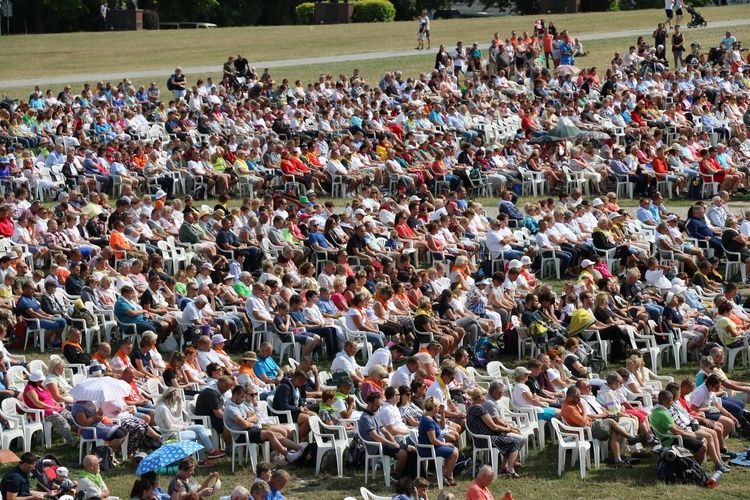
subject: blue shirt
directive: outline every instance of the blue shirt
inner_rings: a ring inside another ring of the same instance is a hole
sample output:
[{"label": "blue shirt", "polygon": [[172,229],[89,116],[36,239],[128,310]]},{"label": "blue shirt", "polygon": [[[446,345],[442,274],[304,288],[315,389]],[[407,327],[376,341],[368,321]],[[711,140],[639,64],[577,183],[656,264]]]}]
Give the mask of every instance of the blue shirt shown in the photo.
[{"label": "blue shirt", "polygon": [[35,298],[29,298],[22,295],[18,302],[17,308],[25,317],[31,317],[25,313],[30,309],[34,311],[40,311],[40,305]]},{"label": "blue shirt", "polygon": [[338,313],[338,309],[330,298],[328,299],[323,299],[321,296],[318,300],[317,305],[320,310],[322,314],[330,314],[334,315]]},{"label": "blue shirt", "polygon": [[310,245],[314,249],[313,244],[317,243],[321,247],[327,249],[331,248],[326,239],[325,240],[325,236],[322,232],[316,231],[310,233],[308,237]]},{"label": "blue shirt", "polygon": [[271,379],[277,378],[279,374],[278,366],[272,358],[273,357],[264,358],[258,357],[257,361],[253,369],[255,373],[259,378],[264,375]]},{"label": "blue shirt", "polygon": [[271,488],[269,492],[265,498],[265,500],[285,500],[285,498],[282,494],[281,491],[276,491]]},{"label": "blue shirt", "polygon": [[705,239],[707,236],[713,238],[715,235],[712,230],[708,227],[703,219],[691,218],[686,224],[686,229],[691,237],[701,239]]},{"label": "blue shirt", "polygon": [[113,162],[110,167],[110,173],[113,175],[121,176],[129,174],[125,166],[121,163],[117,162]]},{"label": "blue shirt", "polygon": [[114,313],[117,318],[121,323],[126,324],[132,324],[145,321],[145,318],[143,314],[139,314],[138,316],[132,317],[125,314],[126,311],[138,309],[134,305],[122,297],[118,297],[118,298],[114,306]]}]

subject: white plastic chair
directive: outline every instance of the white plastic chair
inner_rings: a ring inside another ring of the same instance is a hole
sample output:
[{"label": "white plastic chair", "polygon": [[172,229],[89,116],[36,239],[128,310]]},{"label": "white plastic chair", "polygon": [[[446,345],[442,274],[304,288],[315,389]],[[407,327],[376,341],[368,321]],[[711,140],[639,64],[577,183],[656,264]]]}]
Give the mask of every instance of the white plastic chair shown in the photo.
[{"label": "white plastic chair", "polygon": [[499,459],[500,453],[499,449],[492,446],[492,442],[490,436],[484,435],[474,434],[467,426],[466,430],[472,441],[472,476],[476,476],[476,467],[477,459],[480,455],[485,463],[490,462],[493,470],[497,473],[500,461]]},{"label": "white plastic chair", "polygon": [[558,475],[562,476],[565,466],[566,454],[569,449],[572,453],[571,464],[574,466],[577,460],[580,462],[580,475],[583,480],[586,476],[586,469],[590,464],[589,452],[592,446],[590,442],[585,439],[583,428],[568,427],[559,420],[554,417],[551,421],[553,428],[558,439]]},{"label": "white plastic chair", "polygon": [[375,495],[375,494],[371,492],[365,487],[360,487],[360,493],[363,499],[364,500],[392,500],[393,496],[392,495],[384,496]]},{"label": "white plastic chair", "polygon": [[[372,469],[372,478],[375,479],[378,461],[379,459],[382,464],[385,481],[385,485],[388,489],[390,486],[390,469],[391,461],[390,457],[383,454],[382,443],[369,440],[362,436],[358,428],[358,434],[360,438],[365,446],[366,457],[365,458],[365,484],[367,484],[369,475],[368,472],[371,465]],[[369,447],[373,446],[377,448],[377,453],[371,455]]]},{"label": "white plastic chair", "polygon": [[[443,483],[444,479],[443,474],[443,464],[445,459],[436,455],[435,446],[431,444],[419,444],[418,439],[418,431],[414,429],[410,429],[410,437],[417,449],[417,478],[421,475],[422,462],[434,461],[438,486],[439,489],[443,490]],[[420,453],[420,449],[429,452],[429,456],[424,456]],[[425,471],[427,467],[425,463]]]},{"label": "white plastic chair", "polygon": [[[345,428],[341,426],[330,426],[321,421],[318,417],[312,417],[309,421],[311,431],[317,446],[316,475],[320,474],[321,463],[325,454],[330,451],[336,455],[337,471],[338,477],[343,477],[343,473],[344,455],[349,445],[349,440],[347,436]],[[333,433],[324,433],[321,431],[332,431]]]}]

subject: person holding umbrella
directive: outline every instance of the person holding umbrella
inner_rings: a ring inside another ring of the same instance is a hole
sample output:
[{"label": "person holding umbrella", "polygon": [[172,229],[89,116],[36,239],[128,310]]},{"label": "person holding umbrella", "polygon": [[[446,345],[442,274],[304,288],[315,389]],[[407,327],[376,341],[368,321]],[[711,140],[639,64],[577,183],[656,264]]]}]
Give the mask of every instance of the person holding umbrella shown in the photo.
[{"label": "person holding umbrella", "polygon": [[218,472],[212,472],[202,484],[198,483],[194,476],[196,465],[195,459],[191,457],[187,457],[180,460],[177,473],[172,479],[168,487],[168,492],[172,500],[181,500],[187,493],[194,493],[201,497],[207,497],[213,495],[215,487],[209,487],[208,484],[215,484],[218,479]]}]

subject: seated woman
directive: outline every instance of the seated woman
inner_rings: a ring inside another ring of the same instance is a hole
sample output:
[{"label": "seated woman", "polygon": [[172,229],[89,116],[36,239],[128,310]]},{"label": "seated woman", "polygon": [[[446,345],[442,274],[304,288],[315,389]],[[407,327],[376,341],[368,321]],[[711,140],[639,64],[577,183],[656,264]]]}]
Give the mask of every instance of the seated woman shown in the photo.
[{"label": "seated woman", "polygon": [[483,388],[477,387],[466,392],[472,404],[467,411],[466,424],[468,430],[475,434],[489,437],[492,447],[497,448],[503,456],[502,462],[499,468],[499,472],[503,472],[513,479],[521,477],[515,470],[515,461],[525,440],[510,436],[511,433],[520,436],[520,431],[510,423],[504,421],[498,422],[494,420],[483,406],[486,392]]},{"label": "seated woman", "polygon": [[[442,430],[445,426],[445,407],[440,405],[437,399],[433,397],[428,397],[424,403],[424,412],[418,428],[418,443],[421,445],[432,445],[436,456],[444,458],[443,469],[443,473],[444,481],[450,486],[455,486],[459,483],[453,479],[453,471],[459,455],[458,448],[453,445],[448,443],[440,438]],[[423,457],[427,456],[425,450],[418,448],[418,453]],[[440,422],[436,418],[439,414]]]},{"label": "seated woman", "polygon": [[547,403],[541,401],[537,395],[532,394],[531,390],[526,384],[531,371],[521,365],[514,370],[514,376],[516,383],[512,391],[511,400],[516,408],[534,408],[539,419],[549,421],[553,418],[559,418],[559,410],[549,407]]},{"label": "seated woman", "polygon": [[[109,418],[105,417],[101,408],[97,409],[93,401],[77,401],[73,406],[71,412],[76,423],[80,428],[79,433],[82,438],[89,439],[97,438],[103,441],[114,450],[118,450],[120,448],[127,436],[127,432],[118,425],[114,424]],[[83,429],[83,427],[92,428],[94,429]]]},{"label": "seated woman", "polygon": [[164,384],[168,387],[173,387],[177,389],[183,390],[186,396],[195,396],[200,392],[193,389],[193,383],[190,382],[184,368],[186,363],[186,354],[176,351],[171,354],[170,360],[162,374]]},{"label": "seated woman", "polygon": [[373,392],[377,392],[383,395],[384,384],[384,380],[388,375],[387,369],[381,365],[375,365],[370,368],[369,372],[360,387],[360,392],[362,400],[366,400],[368,395]]},{"label": "seated woman", "polygon": [[[180,439],[196,441],[203,445],[204,448],[198,451],[199,462],[199,466],[214,465],[207,458],[219,458],[226,455],[213,447],[211,439],[211,433],[202,425],[186,425],[175,415],[178,411],[181,417],[182,399],[179,391],[173,387],[168,387],[156,402],[154,422],[164,436],[168,438],[175,433],[179,433]],[[209,453],[206,457],[204,450]]]},{"label": "seated woman", "polygon": [[450,354],[454,352],[456,347],[460,341],[457,334],[455,337],[449,330],[441,330],[438,326],[438,320],[433,315],[431,298],[425,297],[421,297],[418,302],[418,308],[414,315],[414,320],[416,341],[424,345],[431,341],[431,337],[440,344],[443,353]]},{"label": "seated woman", "polygon": [[141,419],[136,413],[136,407],[128,405],[124,399],[113,399],[115,400],[101,402],[101,407],[104,417],[117,421],[120,425],[128,434],[128,442],[127,451],[128,457],[133,457],[146,442],[146,437],[158,442],[162,436],[149,425],[150,418],[146,415],[143,416],[146,420]]},{"label": "seated woman", "polygon": [[64,360],[58,357],[50,360],[48,376],[45,379],[43,385],[50,394],[53,400],[57,403],[64,405],[71,405],[76,401],[70,394],[72,387],[67,381],[63,375],[64,370],[66,365]]},{"label": "seated woman", "polygon": [[334,390],[323,390],[321,397],[321,403],[319,407],[318,416],[323,423],[332,426],[339,426],[344,428],[348,438],[353,438],[357,433],[357,429],[350,423],[343,420],[338,409],[333,406],[335,395]]},{"label": "seated woman", "polygon": [[71,426],[75,426],[73,415],[66,409],[64,405],[57,403],[52,397],[43,384],[45,377],[42,370],[34,370],[29,376],[29,380],[23,392],[23,402],[29,407],[33,409],[39,409],[44,411],[44,420],[51,423],[53,427],[57,430],[66,442],[74,449],[78,447],[78,443],[71,433]]},{"label": "seated woman", "polygon": [[731,318],[733,307],[729,301],[726,300],[718,304],[718,315],[715,322],[716,333],[720,337],[723,344],[728,348],[735,348],[740,347],[743,343],[743,337],[749,337],[750,331],[743,331]]}]

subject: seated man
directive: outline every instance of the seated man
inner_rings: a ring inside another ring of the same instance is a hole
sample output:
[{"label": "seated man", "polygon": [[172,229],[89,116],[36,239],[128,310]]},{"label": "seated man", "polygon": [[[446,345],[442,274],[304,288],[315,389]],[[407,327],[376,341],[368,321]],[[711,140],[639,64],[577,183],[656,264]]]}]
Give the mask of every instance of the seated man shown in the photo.
[{"label": "seated man", "polygon": [[129,286],[124,286],[121,291],[121,295],[114,304],[114,313],[119,323],[123,325],[133,325],[135,330],[139,333],[143,333],[150,330],[158,334],[170,327],[168,322],[160,322],[151,320],[151,313],[143,309],[136,308],[137,296],[133,287]]},{"label": "seated man", "polygon": [[673,400],[673,396],[671,392],[663,390],[658,393],[658,404],[654,406],[649,419],[652,427],[664,446],[670,446],[677,441],[669,436],[682,436],[683,446],[691,451],[694,455],[695,459],[698,463],[702,463],[705,457],[706,451],[706,444],[704,439],[699,439],[697,435],[693,432],[686,431],[678,427],[667,409],[671,407]]},{"label": "seated man", "polygon": [[237,385],[232,390],[232,397],[226,404],[223,420],[225,427],[235,432],[246,431],[247,435],[241,435],[235,438],[236,443],[244,443],[249,436],[250,443],[259,444],[269,442],[276,453],[283,457],[281,462],[292,463],[299,457],[307,443],[300,445],[288,439],[276,434],[272,429],[263,429],[258,422],[258,417],[255,413],[247,411],[246,407],[242,404],[245,400],[247,389],[241,385]]},{"label": "seated man", "polygon": [[625,431],[613,417],[613,415],[605,411],[601,413],[589,413],[586,405],[582,403],[580,390],[576,386],[572,386],[567,389],[566,397],[562,404],[561,415],[568,424],[575,427],[590,427],[591,437],[603,440],[609,439],[609,446],[612,453],[612,458],[616,466],[629,463],[628,458],[622,459],[621,452],[622,438],[626,438],[629,445],[645,442],[645,434],[633,435]]},{"label": "seated man", "polygon": [[[20,463],[7,472],[0,483],[0,493],[5,500],[42,500],[45,496],[52,497],[56,497],[58,493],[56,490],[45,493],[30,490],[30,473],[35,469],[38,458],[34,453],[26,452],[20,458]],[[88,456],[84,459],[84,469],[86,466],[86,459]]]},{"label": "seated man", "polygon": [[293,422],[299,426],[299,440],[304,441],[310,431],[309,419],[316,414],[306,407],[305,393],[304,386],[307,381],[307,377],[304,372],[298,370],[290,377],[285,377],[277,387],[272,406],[274,410],[283,411],[290,411]]},{"label": "seated man", "polygon": [[216,382],[216,384],[208,384],[199,394],[195,400],[195,414],[201,416],[208,416],[210,420],[212,428],[221,434],[228,448],[231,449],[232,443],[231,435],[224,425],[224,394],[231,389],[234,383],[232,378],[225,376],[221,376]]},{"label": "seated man", "polygon": [[[381,393],[375,392],[371,392],[367,397],[366,403],[367,407],[358,421],[358,432],[361,437],[366,440],[381,443],[383,455],[397,459],[394,474],[395,478],[400,478],[406,466],[409,456],[409,452],[416,452],[415,447],[404,442],[397,442],[389,432],[383,428],[377,417],[379,411],[383,402]],[[367,444],[369,452],[373,454],[377,453],[377,447]]]},{"label": "seated man", "polygon": [[84,500],[97,498],[102,500],[106,500],[110,496],[110,492],[105,483],[101,475],[99,458],[95,455],[86,455],[83,460],[83,464],[84,472],[79,480],[77,489],[78,493],[76,496],[84,499]]}]

